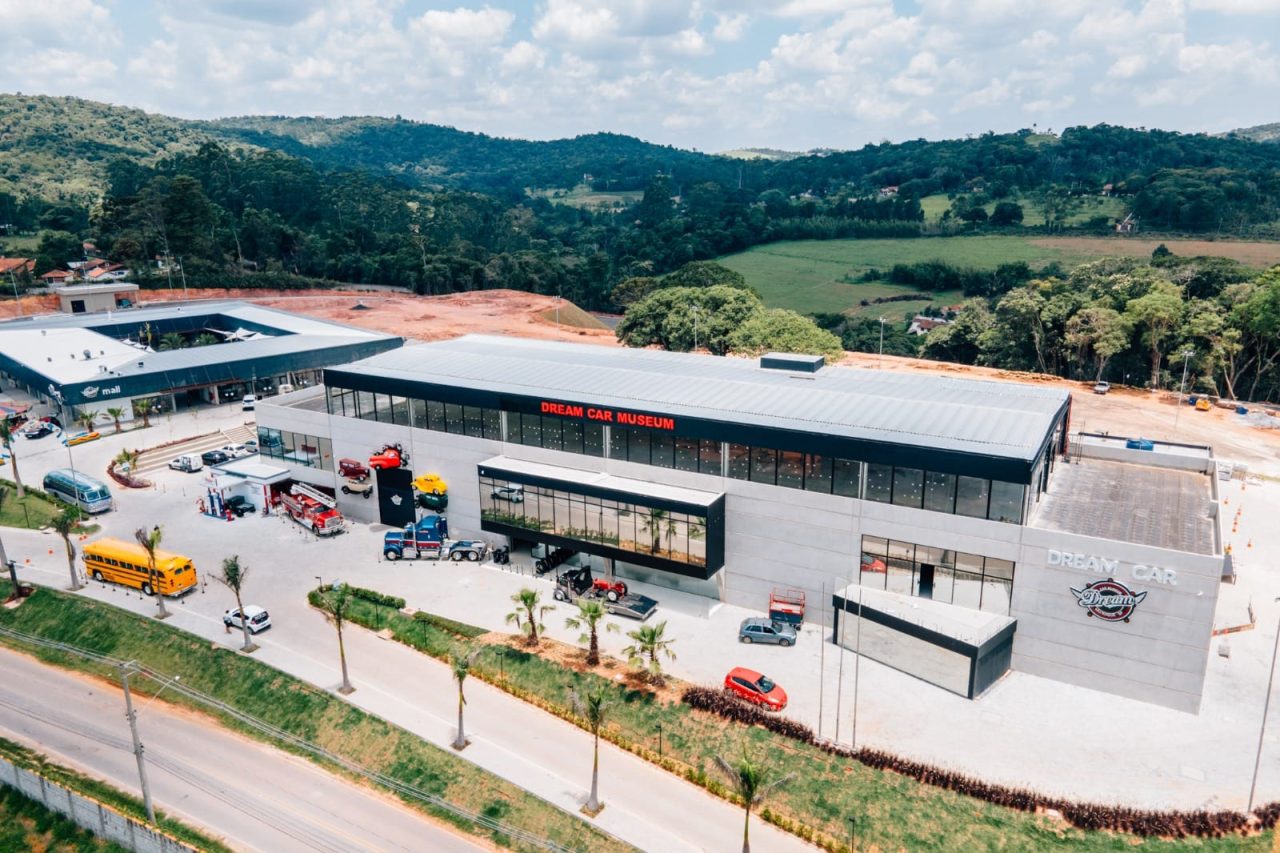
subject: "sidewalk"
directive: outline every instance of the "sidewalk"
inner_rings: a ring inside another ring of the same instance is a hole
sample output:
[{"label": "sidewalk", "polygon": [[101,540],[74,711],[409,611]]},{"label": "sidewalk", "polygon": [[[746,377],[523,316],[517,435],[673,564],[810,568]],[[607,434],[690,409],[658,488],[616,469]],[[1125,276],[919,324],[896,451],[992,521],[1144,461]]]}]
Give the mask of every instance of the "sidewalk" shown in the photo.
[{"label": "sidewalk", "polygon": [[[471,745],[459,755],[574,814],[578,814],[590,784],[592,739],[588,733],[473,678],[467,682],[466,728]],[[671,851],[729,850],[740,844],[743,810],[602,741],[600,792],[606,807],[592,822],[641,849]],[[343,631],[352,680],[357,689],[348,699],[354,704],[447,750],[455,734],[457,693],[449,668],[441,662],[354,625]],[[318,613],[291,614],[286,631],[274,628],[254,639],[261,648],[253,657],[330,691],[340,684],[335,632]],[[67,568],[47,559],[51,537],[34,532],[5,530],[4,539],[11,560],[32,556],[36,566],[22,566],[20,576],[58,588],[66,586]],[[229,642],[219,619],[176,604],[169,624],[219,643]],[[797,851],[814,849],[796,837],[753,818],[751,834],[760,850]],[[81,594],[150,616],[155,609],[151,600],[91,584]]]}]

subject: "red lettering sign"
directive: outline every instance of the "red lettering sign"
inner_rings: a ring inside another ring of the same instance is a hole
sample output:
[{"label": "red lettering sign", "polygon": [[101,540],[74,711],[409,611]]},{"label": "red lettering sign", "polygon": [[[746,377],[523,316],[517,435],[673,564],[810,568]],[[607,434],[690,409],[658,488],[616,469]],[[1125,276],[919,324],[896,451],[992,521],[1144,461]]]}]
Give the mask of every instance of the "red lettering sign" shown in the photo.
[{"label": "red lettering sign", "polygon": [[675,425],[674,418],[625,411],[569,404],[552,401],[540,401],[540,412],[544,414],[575,418],[583,418],[604,423],[616,423],[621,425],[642,427],[657,430],[674,431]]}]

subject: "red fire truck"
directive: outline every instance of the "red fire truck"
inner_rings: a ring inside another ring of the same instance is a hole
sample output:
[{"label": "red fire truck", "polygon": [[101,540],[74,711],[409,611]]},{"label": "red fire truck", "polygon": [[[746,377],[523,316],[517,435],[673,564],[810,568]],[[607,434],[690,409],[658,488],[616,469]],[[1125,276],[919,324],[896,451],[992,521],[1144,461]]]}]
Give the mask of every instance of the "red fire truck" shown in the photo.
[{"label": "red fire truck", "polygon": [[344,518],[337,509],[335,499],[303,483],[294,483],[288,492],[280,494],[280,504],[293,520],[319,536],[333,535],[342,532],[345,528]]}]

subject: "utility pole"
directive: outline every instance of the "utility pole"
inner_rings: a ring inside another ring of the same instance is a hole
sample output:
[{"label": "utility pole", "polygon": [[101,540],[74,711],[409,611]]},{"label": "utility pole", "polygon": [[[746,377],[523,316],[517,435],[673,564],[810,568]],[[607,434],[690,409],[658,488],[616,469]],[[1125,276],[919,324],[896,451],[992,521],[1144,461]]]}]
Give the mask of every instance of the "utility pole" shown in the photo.
[{"label": "utility pole", "polygon": [[144,803],[149,823],[154,825],[156,821],[144,760],[144,749],[139,736],[136,721],[136,713],[134,712],[129,684],[129,677],[132,673],[140,671],[135,661],[131,661],[120,666],[121,674],[121,680],[126,706],[126,717],[129,723],[132,737],[133,749],[136,758]]},{"label": "utility pole", "polygon": [[187,286],[185,278],[185,270],[182,258],[178,258],[179,269],[183,287],[183,292],[184,300],[188,299]]},{"label": "utility pole", "polygon": [[879,347],[877,367],[882,367],[883,347],[884,325],[886,321],[885,317],[881,316],[878,318],[879,324]]},{"label": "utility pole", "polygon": [[[1256,791],[1268,712],[1276,668],[1277,656],[1280,651],[1280,624],[1277,624],[1277,636],[1273,649],[1273,653],[1266,695],[1265,696],[1254,768],[1248,802],[1245,815],[1252,815]],[[1280,597],[1275,600],[1280,602]]]},{"label": "utility pole", "polygon": [[856,751],[857,747],[856,741],[859,679],[860,670],[861,648],[860,642],[861,632],[861,612],[863,604],[861,590],[861,569],[859,565],[858,574],[858,599],[856,617],[854,675],[853,703],[851,727],[851,749]]},{"label": "utility pole", "polygon": [[15,302],[17,306],[20,317],[25,315],[21,303],[16,283],[16,278],[11,268],[9,271],[9,275],[14,292]]},{"label": "utility pole", "polygon": [[698,317],[699,307],[696,305],[692,305],[691,310],[693,315],[694,337],[694,341],[693,350],[696,352],[698,348]]}]

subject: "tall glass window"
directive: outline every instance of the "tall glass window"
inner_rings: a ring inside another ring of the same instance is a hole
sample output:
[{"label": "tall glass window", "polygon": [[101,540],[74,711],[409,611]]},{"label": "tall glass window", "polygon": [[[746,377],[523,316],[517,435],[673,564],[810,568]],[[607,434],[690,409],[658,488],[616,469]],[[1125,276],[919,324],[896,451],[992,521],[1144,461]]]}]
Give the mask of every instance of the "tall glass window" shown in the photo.
[{"label": "tall glass window", "polygon": [[728,475],[733,478],[745,480],[749,479],[750,467],[750,448],[744,445],[730,443],[728,447]]},{"label": "tall glass window", "polygon": [[699,472],[718,476],[722,476],[722,451],[720,442],[703,439],[699,441]]},{"label": "tall glass window", "polygon": [[666,468],[674,468],[674,437],[668,434],[654,433],[650,435],[651,453],[650,465]]},{"label": "tall glass window", "polygon": [[875,463],[867,463],[866,491],[865,500],[889,503],[892,497],[892,488],[893,466]]},{"label": "tall glass window", "polygon": [[549,449],[562,450],[563,422],[557,418],[547,417],[540,417],[541,441],[541,446]]},{"label": "tall glass window", "polygon": [[954,475],[931,472],[926,472],[924,486],[924,499],[923,508],[927,510],[946,513],[955,513],[955,497],[956,479]]},{"label": "tall glass window", "polygon": [[833,469],[832,490],[834,494],[849,497],[858,497],[861,486],[861,463],[854,461],[837,458],[833,460]]},{"label": "tall glass window", "polygon": [[677,470],[693,472],[698,471],[699,439],[680,437],[675,437],[674,442],[674,466]]},{"label": "tall glass window", "polygon": [[604,456],[604,427],[596,422],[588,422],[583,425],[583,454],[599,457]]},{"label": "tall glass window", "polygon": [[922,507],[923,495],[923,481],[924,473],[921,469],[894,467],[892,502],[896,505],[918,508]]},{"label": "tall glass window", "polygon": [[786,487],[799,489],[804,487],[805,458],[804,454],[797,451],[780,451],[778,457],[778,466],[777,485]]},{"label": "tall glass window", "polygon": [[1021,523],[1025,489],[1024,485],[999,481],[992,481],[990,504],[988,515],[989,519],[1003,522],[1016,523]]},{"label": "tall glass window", "polygon": [[863,536],[861,542],[859,584],[915,597],[928,597],[941,602],[972,609],[1008,615],[1015,567],[1011,561],[869,536]]},{"label": "tall glass window", "polygon": [[751,465],[750,478],[752,482],[761,483],[772,485],[776,483],[777,471],[777,451],[770,448],[755,447],[751,449]]},{"label": "tall glass window", "polygon": [[956,514],[979,518],[987,518],[990,487],[990,480],[962,476],[958,476],[957,481]]},{"label": "tall glass window", "polygon": [[629,430],[628,435],[628,461],[644,464],[650,464],[650,433],[640,430]]},{"label": "tall glass window", "polygon": [[809,454],[805,458],[804,486],[806,490],[824,493],[832,493],[832,461],[830,457]]}]

